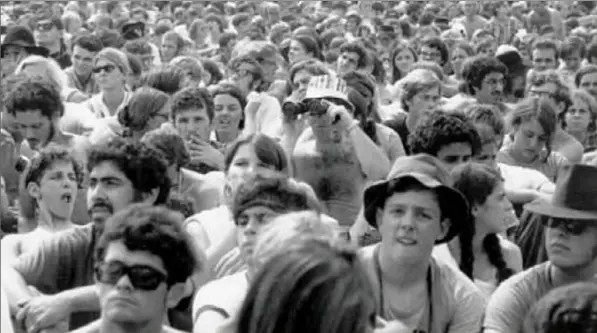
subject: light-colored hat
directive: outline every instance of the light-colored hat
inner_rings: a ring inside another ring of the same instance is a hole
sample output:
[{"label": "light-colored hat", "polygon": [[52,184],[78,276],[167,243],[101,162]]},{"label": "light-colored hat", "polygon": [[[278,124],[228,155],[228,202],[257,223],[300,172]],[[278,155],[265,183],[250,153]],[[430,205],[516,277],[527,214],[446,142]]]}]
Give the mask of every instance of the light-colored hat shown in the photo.
[{"label": "light-colored hat", "polygon": [[320,75],[311,77],[305,93],[305,100],[312,99],[319,99],[323,98],[328,99],[333,99],[345,105],[349,110],[353,110],[353,106],[350,102],[348,96],[349,91],[348,86],[345,80],[335,75]]}]

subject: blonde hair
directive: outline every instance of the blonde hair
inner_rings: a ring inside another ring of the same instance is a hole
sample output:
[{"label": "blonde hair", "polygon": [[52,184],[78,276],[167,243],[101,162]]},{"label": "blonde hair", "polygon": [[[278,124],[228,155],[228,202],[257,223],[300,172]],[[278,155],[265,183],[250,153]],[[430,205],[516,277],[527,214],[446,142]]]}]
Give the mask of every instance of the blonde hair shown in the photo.
[{"label": "blonde hair", "polygon": [[407,75],[397,82],[400,93],[400,100],[403,110],[408,111],[408,107],[405,102],[410,100],[418,93],[429,90],[438,86],[441,94],[441,82],[437,75],[432,70],[420,68],[411,71]]},{"label": "blonde hair", "polygon": [[321,214],[314,211],[301,211],[281,215],[277,217],[265,227],[263,231],[258,237],[254,253],[254,258],[256,263],[263,263],[276,254],[284,250],[289,242],[302,241],[315,239],[327,242],[331,244],[340,240],[338,229],[334,225],[331,221],[323,219]]},{"label": "blonde hair", "polygon": [[27,66],[36,65],[41,65],[45,67],[45,74],[52,82],[58,86],[59,91],[63,92],[67,87],[67,77],[65,73],[54,59],[48,58],[43,57],[38,55],[30,55],[25,58],[20,62],[15,71],[15,75],[16,74],[22,73]]}]

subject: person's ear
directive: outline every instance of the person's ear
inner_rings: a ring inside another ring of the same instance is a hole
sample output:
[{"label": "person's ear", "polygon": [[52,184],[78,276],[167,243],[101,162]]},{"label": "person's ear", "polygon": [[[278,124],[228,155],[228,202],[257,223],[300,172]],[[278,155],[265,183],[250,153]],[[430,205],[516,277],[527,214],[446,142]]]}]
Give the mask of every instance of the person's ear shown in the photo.
[{"label": "person's ear", "polygon": [[383,210],[381,208],[377,208],[375,217],[376,221],[375,220],[378,229],[381,225],[383,220]]},{"label": "person's ear", "polygon": [[440,221],[440,233],[436,239],[436,240],[440,240],[445,238],[447,235],[450,229],[451,223],[450,219],[446,218],[444,218],[444,219]]},{"label": "person's ear", "polygon": [[476,205],[472,205],[471,209],[471,213],[474,218],[477,218],[479,214],[480,210],[478,205],[474,204]]},{"label": "person's ear", "polygon": [[194,292],[193,288],[193,284],[191,281],[191,277],[184,283],[177,283],[173,285],[169,288],[166,300],[166,306],[170,309],[175,307],[179,304],[181,300],[187,296],[191,296]]},{"label": "person's ear", "polygon": [[29,182],[29,184],[27,184],[27,191],[29,195],[33,198],[37,200],[39,200],[40,196],[40,189],[39,185],[35,182]]},{"label": "person's ear", "polygon": [[146,192],[142,193],[142,201],[146,203],[151,205],[155,204],[156,201],[158,197],[160,189],[158,188],[154,188],[156,189],[152,189],[150,192]]}]

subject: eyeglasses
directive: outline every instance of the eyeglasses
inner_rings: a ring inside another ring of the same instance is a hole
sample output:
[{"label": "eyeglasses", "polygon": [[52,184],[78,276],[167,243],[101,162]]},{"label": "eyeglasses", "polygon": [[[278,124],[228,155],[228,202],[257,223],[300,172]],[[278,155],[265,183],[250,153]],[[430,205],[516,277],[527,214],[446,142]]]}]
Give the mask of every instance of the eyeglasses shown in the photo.
[{"label": "eyeglasses", "polygon": [[35,27],[36,30],[39,31],[49,31],[53,29],[54,25],[52,22],[46,22],[44,23],[38,23]]},{"label": "eyeglasses", "polygon": [[254,74],[254,72],[246,69],[238,69],[233,71],[232,75],[237,78],[243,78]]},{"label": "eyeglasses", "polygon": [[564,219],[556,218],[545,218],[542,222],[545,227],[552,228],[556,228],[564,231],[569,234],[577,236],[582,234],[588,228],[588,224],[585,222],[577,220]]},{"label": "eyeglasses", "polygon": [[136,265],[128,266],[119,261],[111,261],[109,262],[103,262],[98,264],[95,269],[95,274],[97,281],[115,286],[122,277],[122,276],[127,275],[131,283],[135,289],[147,291],[152,291],[156,289],[167,280],[167,276],[161,272],[149,266],[141,265]]},{"label": "eyeglasses", "polygon": [[96,66],[93,70],[93,73],[98,74],[104,71],[109,74],[109,73],[113,72],[116,68],[116,66],[108,64],[108,65],[97,67]]}]

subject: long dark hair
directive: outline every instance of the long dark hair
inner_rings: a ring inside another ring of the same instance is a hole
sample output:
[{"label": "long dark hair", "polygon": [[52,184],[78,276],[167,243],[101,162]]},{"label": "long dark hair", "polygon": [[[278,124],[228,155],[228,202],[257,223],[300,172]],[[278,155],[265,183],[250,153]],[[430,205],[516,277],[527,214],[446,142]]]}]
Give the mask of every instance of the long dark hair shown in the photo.
[{"label": "long dark hair", "polygon": [[[457,167],[451,172],[454,179],[454,187],[460,191],[467,199],[471,207],[484,204],[495,188],[503,180],[498,171],[486,165],[478,163],[469,163]],[[498,284],[514,274],[514,270],[507,267],[502,251],[499,238],[496,234],[488,234],[483,241],[483,249],[486,253],[491,264],[497,268],[497,276]],[[473,270],[474,256],[472,248],[472,240],[475,233],[475,220],[470,213],[469,218],[459,237],[461,249],[460,268],[464,273],[472,279],[473,277]]]}]

